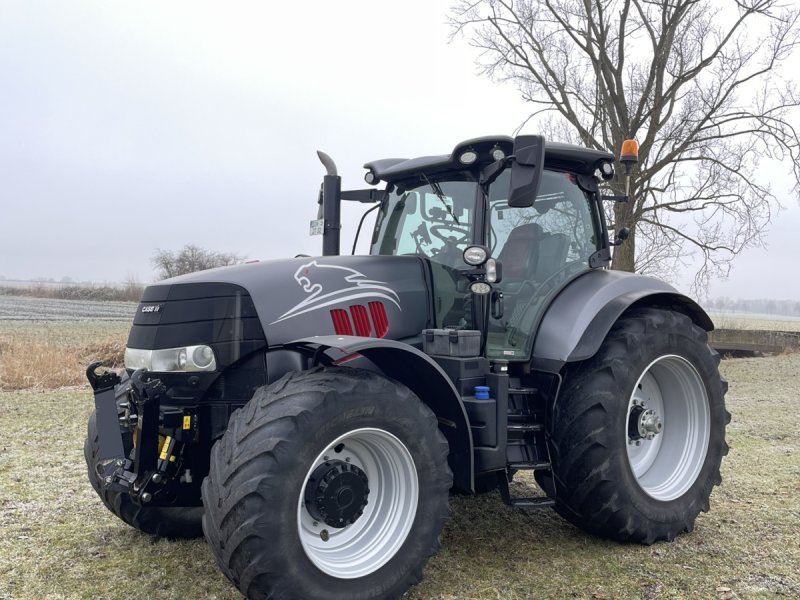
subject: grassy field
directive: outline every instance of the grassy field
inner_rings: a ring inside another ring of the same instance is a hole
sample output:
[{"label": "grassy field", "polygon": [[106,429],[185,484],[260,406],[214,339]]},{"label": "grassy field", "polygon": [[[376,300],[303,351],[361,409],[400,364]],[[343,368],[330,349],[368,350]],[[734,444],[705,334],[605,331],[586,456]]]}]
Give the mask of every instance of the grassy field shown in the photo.
[{"label": "grassy field", "polygon": [[[712,512],[700,516],[694,533],[649,547],[609,543],[583,534],[550,511],[524,512],[503,506],[496,494],[451,499],[452,518],[444,533],[441,552],[429,562],[423,582],[406,594],[409,599],[636,598],[747,598],[800,597],[800,434],[794,420],[800,398],[795,381],[800,370],[800,353],[775,357],[724,361],[723,370],[731,385],[727,403],[734,418],[727,432],[732,451],[723,464],[724,485],[712,494]],[[92,407],[88,385],[50,390],[44,378],[57,354],[69,356],[64,373],[82,377],[79,355],[91,351],[97,339],[123,341],[127,323],[0,323],[0,374],[7,373],[10,359],[27,346],[49,349],[46,356],[30,355],[26,363],[32,389],[0,392],[0,573],[0,599],[121,598],[240,598],[238,593],[219,572],[204,541],[178,542],[153,539],[123,524],[105,509],[87,482],[82,452],[85,424]],[[528,483],[515,484],[519,494]]]},{"label": "grassy field", "polygon": [[800,331],[800,318],[785,316],[759,315],[739,313],[720,313],[712,312],[710,315],[717,329],[771,330],[782,331]]},{"label": "grassy field", "polygon": [[121,365],[124,346],[130,326],[129,320],[123,321],[28,321],[0,319],[0,390],[37,389],[41,390],[70,385],[83,385],[86,381],[84,372],[88,363],[98,360],[110,365]]}]

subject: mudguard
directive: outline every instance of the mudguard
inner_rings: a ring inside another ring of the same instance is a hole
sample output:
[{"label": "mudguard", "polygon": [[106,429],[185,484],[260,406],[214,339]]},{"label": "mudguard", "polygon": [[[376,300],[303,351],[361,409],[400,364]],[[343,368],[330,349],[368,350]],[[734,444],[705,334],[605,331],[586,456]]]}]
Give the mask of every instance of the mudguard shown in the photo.
[{"label": "mudguard", "polygon": [[532,365],[535,370],[558,373],[566,363],[586,360],[596,353],[612,326],[625,310],[633,306],[654,306],[674,310],[688,315],[699,326],[708,331],[714,330],[713,323],[705,311],[694,301],[665,282],[645,276],[621,271],[592,270],[572,281],[553,300],[542,318],[534,344]]},{"label": "mudguard", "polygon": [[296,340],[283,346],[287,348],[329,348],[339,350],[342,354],[338,364],[347,365],[343,360],[354,355],[360,355],[372,362],[386,375],[406,385],[435,413],[439,421],[439,426],[451,447],[448,461],[454,477],[454,487],[464,491],[473,491],[473,442],[467,413],[459,393],[440,366],[427,355],[410,345],[392,340],[350,336],[315,336]]}]

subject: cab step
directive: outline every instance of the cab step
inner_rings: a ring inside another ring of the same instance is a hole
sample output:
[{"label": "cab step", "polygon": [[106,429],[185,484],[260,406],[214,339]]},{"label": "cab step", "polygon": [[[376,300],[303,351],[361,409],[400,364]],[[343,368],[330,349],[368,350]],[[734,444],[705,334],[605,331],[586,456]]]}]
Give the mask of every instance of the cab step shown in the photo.
[{"label": "cab step", "polygon": [[521,387],[517,388],[509,388],[508,391],[509,395],[535,395],[539,392],[537,388],[529,387]]},{"label": "cab step", "polygon": [[548,461],[528,461],[524,462],[516,462],[508,463],[507,467],[510,469],[519,470],[543,470],[551,468],[551,463]]},{"label": "cab step", "polygon": [[555,500],[547,497],[534,497],[532,498],[513,498],[510,505],[517,508],[545,508],[555,506]]},{"label": "cab step", "polygon": [[[511,497],[508,479],[505,473],[498,473],[498,487],[502,501],[507,505],[512,507],[530,509],[545,508],[555,506],[555,501],[547,496],[535,497],[525,497],[515,498]],[[511,464],[509,468],[513,468]]]},{"label": "cab step", "polygon": [[507,426],[507,430],[510,432],[520,432],[522,433],[544,431],[544,426],[540,423],[509,423]]}]

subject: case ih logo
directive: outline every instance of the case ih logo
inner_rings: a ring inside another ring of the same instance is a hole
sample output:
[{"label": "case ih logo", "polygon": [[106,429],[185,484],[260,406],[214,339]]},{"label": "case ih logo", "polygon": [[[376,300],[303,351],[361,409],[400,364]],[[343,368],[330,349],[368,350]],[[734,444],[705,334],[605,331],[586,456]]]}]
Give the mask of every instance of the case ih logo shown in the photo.
[{"label": "case ih logo", "polygon": [[141,308],[141,313],[156,313],[160,311],[161,306],[159,305],[143,305]]},{"label": "case ih logo", "polygon": [[397,293],[387,286],[385,282],[368,279],[364,274],[350,268],[340,266],[319,264],[314,260],[301,266],[295,273],[294,278],[308,295],[300,302],[280,316],[273,324],[322,308],[359,299],[385,299],[401,309]]}]

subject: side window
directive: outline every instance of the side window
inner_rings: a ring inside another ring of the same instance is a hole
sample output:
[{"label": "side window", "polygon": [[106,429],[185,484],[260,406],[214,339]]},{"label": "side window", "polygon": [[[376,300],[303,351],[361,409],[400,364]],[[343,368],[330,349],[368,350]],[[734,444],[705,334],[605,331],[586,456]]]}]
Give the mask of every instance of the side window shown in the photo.
[{"label": "side window", "polygon": [[538,196],[533,206],[526,208],[513,208],[508,206],[507,199],[508,184],[499,180],[492,187],[490,198],[489,240],[493,256],[498,257],[503,261],[504,277],[521,279],[542,280],[565,265],[577,261],[585,261],[597,248],[587,197],[569,174],[551,171],[544,171]]}]

